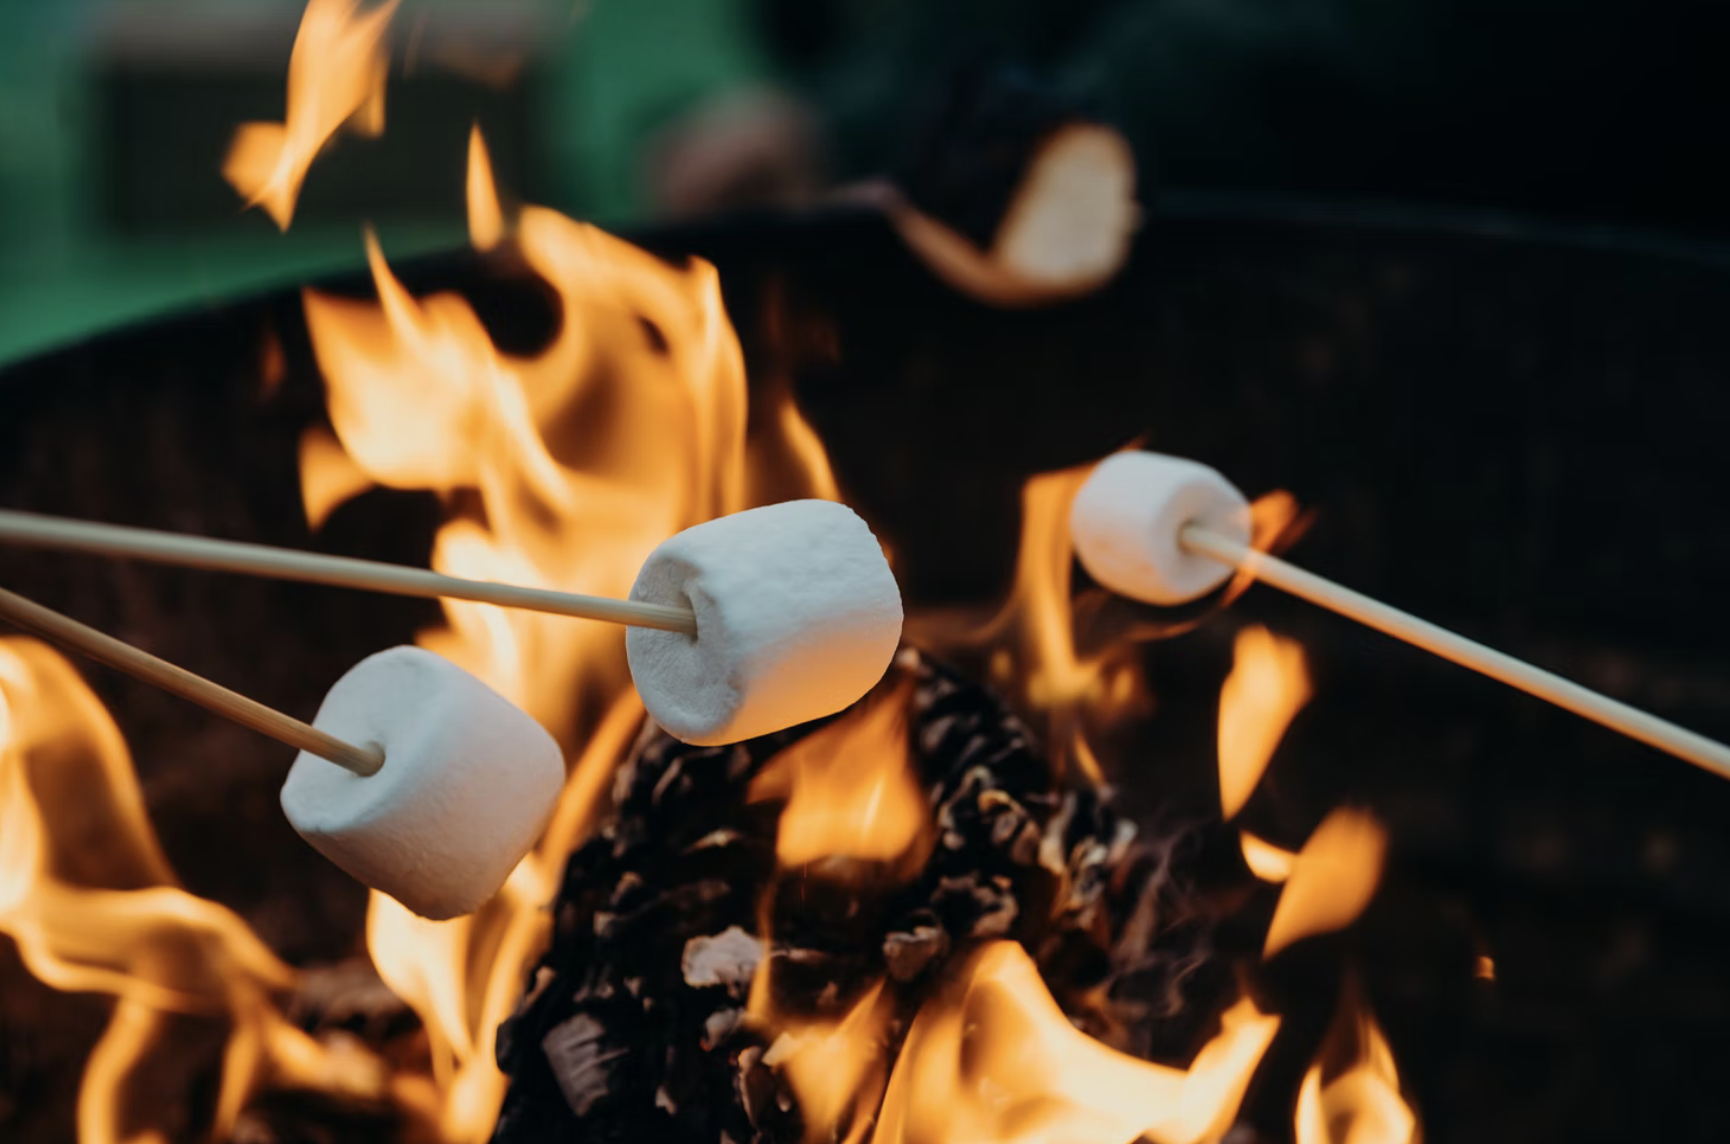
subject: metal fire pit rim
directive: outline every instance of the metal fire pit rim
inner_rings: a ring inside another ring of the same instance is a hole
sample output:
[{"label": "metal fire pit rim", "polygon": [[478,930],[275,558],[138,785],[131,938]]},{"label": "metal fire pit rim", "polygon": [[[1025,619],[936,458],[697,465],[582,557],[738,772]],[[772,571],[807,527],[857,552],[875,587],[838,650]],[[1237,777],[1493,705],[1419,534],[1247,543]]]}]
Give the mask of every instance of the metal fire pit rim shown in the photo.
[{"label": "metal fire pit rim", "polygon": [[[1547,218],[1531,214],[1368,199],[1311,198],[1186,189],[1161,191],[1145,232],[1153,248],[1192,232],[1216,238],[1249,226],[1264,240],[1269,229],[1294,236],[1333,231],[1388,238],[1398,237],[1553,248],[1557,253],[1572,252],[1650,259],[1730,270],[1730,241],[1656,229]],[[48,342],[18,357],[0,361],[0,386],[58,357],[172,324],[278,302],[306,287],[365,293],[370,280],[358,236],[352,264],[241,291],[200,304],[179,297],[93,332]],[[754,233],[766,239],[795,232],[807,235],[829,224],[863,223],[876,211],[851,204],[831,204],[811,208],[733,213],[681,223],[626,225],[612,232],[668,259],[700,252],[714,242]],[[392,263],[393,271],[406,282],[443,277],[467,267],[505,267],[509,255],[477,253],[465,244],[415,252]]]}]

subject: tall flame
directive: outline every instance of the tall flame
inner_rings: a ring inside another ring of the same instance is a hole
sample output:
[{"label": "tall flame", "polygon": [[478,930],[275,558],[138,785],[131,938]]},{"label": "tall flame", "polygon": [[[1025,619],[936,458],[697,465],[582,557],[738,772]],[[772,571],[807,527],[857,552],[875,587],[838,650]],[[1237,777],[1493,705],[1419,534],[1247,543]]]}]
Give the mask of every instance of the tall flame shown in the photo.
[{"label": "tall flame", "polygon": [[[989,661],[993,682],[1017,694],[1027,708],[1048,719],[1047,744],[1057,767],[1073,764],[1092,782],[1103,782],[1104,774],[1083,730],[1082,719],[1087,707],[1138,693],[1133,664],[1123,661],[1121,646],[1104,655],[1084,655],[1077,648],[1071,610],[1074,550],[1068,527],[1070,506],[1093,466],[1087,465],[1030,477],[1022,491],[1022,528],[1013,586],[1007,603],[983,631],[964,638],[963,642],[994,649]],[[1114,688],[1109,683],[1113,667],[1122,671]]]},{"label": "tall flame", "polygon": [[[455,513],[436,539],[433,567],[454,575],[625,597],[647,553],[668,534],[742,507],[744,392],[742,359],[720,305],[717,279],[706,263],[674,268],[633,246],[543,209],[529,207],[521,215],[519,239],[524,258],[559,297],[564,321],[552,344],[532,359],[499,353],[470,305],[456,294],[414,299],[391,273],[374,238],[367,243],[380,302],[355,302],[308,292],[304,301],[315,352],[327,380],[329,413],[337,436],[358,467],[379,484],[476,497],[474,511]],[[482,677],[571,744],[630,686],[617,628],[455,601],[445,606],[449,632],[429,633],[421,641]]]},{"label": "tall flame", "polygon": [[1116,1052],[1073,1027],[1052,999],[1029,956],[1015,943],[997,942],[984,947],[966,967],[953,996],[935,998],[917,1016],[891,1076],[872,1144],[1128,1144],[1144,1136],[1158,1144],[1195,1144],[1221,1136],[1231,1126],[1254,1071],[1279,1026],[1279,1018],[1261,1013],[1247,997],[1225,1012],[1220,1032],[1199,1052],[1188,1071],[1157,1065]]},{"label": "tall flame", "polygon": [[377,1059],[352,1045],[325,1046],[286,1023],[273,998],[293,985],[294,976],[233,912],[178,888],[149,823],[126,745],[105,709],[63,657],[34,640],[0,637],[0,932],[12,937],[27,968],[42,982],[62,991],[105,993],[117,999],[113,1015],[86,1068],[77,1105],[78,1137],[85,1144],[167,1139],[168,1126],[149,1126],[127,1090],[138,1067],[182,1019],[215,1019],[229,1025],[211,1131],[225,1139],[249,1097],[262,1086],[312,1088],[376,1100],[389,1095],[410,1109],[422,1101],[411,1082],[393,1082]]},{"label": "tall flame", "polygon": [[[741,352],[722,309],[716,272],[704,262],[675,267],[594,228],[532,206],[520,212],[515,240],[523,258],[558,297],[563,321],[550,344],[531,358],[499,352],[467,301],[453,294],[414,298],[391,273],[376,239],[367,238],[378,303],[356,302],[308,292],[304,300],[314,349],[327,382],[329,417],[344,454],[367,480],[390,487],[434,490],[451,508],[434,544],[433,567],[447,573],[605,596],[626,596],[648,551],[670,534],[745,506],[745,389]],[[523,966],[541,941],[559,871],[642,714],[624,662],[622,634],[612,626],[447,600],[447,627],[422,633],[419,642],[463,665],[535,716],[578,757],[552,827],[494,901],[467,919],[427,924],[375,894],[368,920],[369,946],[383,979],[421,1015],[435,1046],[447,1140],[482,1140],[489,1134],[505,1085],[493,1062],[492,1033],[513,1004]],[[470,175],[476,241],[484,245],[498,205],[478,144]],[[805,496],[828,469],[807,463],[775,492]],[[902,797],[892,781],[881,788],[885,813],[899,814]],[[790,422],[785,415],[768,428],[785,436]]]},{"label": "tall flame", "polygon": [[378,136],[384,129],[384,101],[389,59],[384,35],[400,0],[390,0],[361,15],[358,0],[309,0],[290,58],[285,122],[249,122],[238,128],[223,166],[224,176],[250,206],[261,206],[283,231],[290,225],[302,185],[312,163],[331,137],[345,126],[363,136]]},{"label": "tall flame", "polygon": [[1218,740],[1220,789],[1223,818],[1230,820],[1240,811],[1253,792],[1292,719],[1312,695],[1302,647],[1295,641],[1280,637],[1258,624],[1241,629],[1236,640],[1234,666],[1221,691]]}]

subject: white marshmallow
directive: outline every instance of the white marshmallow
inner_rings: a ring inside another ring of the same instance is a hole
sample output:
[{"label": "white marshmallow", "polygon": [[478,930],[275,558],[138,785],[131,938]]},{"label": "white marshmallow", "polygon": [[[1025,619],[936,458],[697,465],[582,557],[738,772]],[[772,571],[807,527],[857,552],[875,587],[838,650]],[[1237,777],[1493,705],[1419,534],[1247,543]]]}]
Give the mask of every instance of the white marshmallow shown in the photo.
[{"label": "white marshmallow", "polygon": [[1096,467],[1073,501],[1069,525],[1078,556],[1091,577],[1116,593],[1153,604],[1174,605],[1194,600],[1223,584],[1234,572],[1232,566],[1186,550],[1179,541],[1179,529],[1193,522],[1247,544],[1251,534],[1248,504],[1242,493],[1214,469],[1189,460],[1148,452],[1124,452],[1107,457]]},{"label": "white marshmallow", "polygon": [[472,912],[494,894],[535,841],[553,809],[565,779],[562,751],[540,724],[474,676],[434,653],[405,645],[362,660],[331,688],[313,725],[350,743],[380,747],[386,759],[380,771],[364,778],[305,751],[296,758],[281,793],[281,806],[292,825],[315,848],[360,882],[387,894],[418,915],[437,920]]},{"label": "white marshmallow", "polygon": [[884,674],[899,644],[903,615],[898,586],[878,543],[866,524],[844,504],[806,499],[758,508],[703,523],[667,539],[649,555],[632,589],[631,599],[691,607],[696,614],[697,636],[633,627],[625,635],[629,665],[638,691],[651,717],[672,736],[697,745],[716,745],[748,739],[839,711],[862,697]]}]

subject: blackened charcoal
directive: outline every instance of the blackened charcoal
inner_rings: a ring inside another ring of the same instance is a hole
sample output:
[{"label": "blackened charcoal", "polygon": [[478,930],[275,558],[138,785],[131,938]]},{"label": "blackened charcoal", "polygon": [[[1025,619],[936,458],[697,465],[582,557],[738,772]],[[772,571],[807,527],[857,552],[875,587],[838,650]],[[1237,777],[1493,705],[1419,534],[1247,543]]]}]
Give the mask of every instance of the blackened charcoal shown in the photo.
[{"label": "blackened charcoal", "polygon": [[780,805],[747,800],[752,777],[811,726],[730,747],[699,749],[648,730],[617,775],[614,810],[598,833],[572,854],[554,910],[554,936],[516,1012],[500,1031],[497,1059],[512,1081],[494,1139],[502,1144],[582,1139],[771,1144],[802,1140],[805,1123],[773,1049],[776,1031],[745,1012],[759,965],[767,960],[769,1008],[783,1018],[838,1019],[880,981],[892,1007],[890,1052],[945,972],[985,941],[1016,939],[1034,953],[1057,1000],[1081,1026],[1119,1047],[1154,1043],[1147,1027],[1179,1010],[1193,967],[1206,961],[1206,926],[1185,913],[1177,860],[1185,831],[1145,837],[1116,815],[1104,793],[1067,787],[1037,748],[1028,729],[987,691],[911,650],[902,652],[883,687],[907,686],[911,754],[932,808],[934,835],[918,870],[841,858],[780,871],[773,856]]},{"label": "blackened charcoal", "polygon": [[578,1116],[586,1115],[595,1103],[611,1094],[619,1087],[615,1071],[629,1055],[628,1049],[611,1041],[609,1026],[590,1013],[578,1013],[552,1028],[542,1039],[542,1049],[552,1065],[553,1074],[568,1104]]}]

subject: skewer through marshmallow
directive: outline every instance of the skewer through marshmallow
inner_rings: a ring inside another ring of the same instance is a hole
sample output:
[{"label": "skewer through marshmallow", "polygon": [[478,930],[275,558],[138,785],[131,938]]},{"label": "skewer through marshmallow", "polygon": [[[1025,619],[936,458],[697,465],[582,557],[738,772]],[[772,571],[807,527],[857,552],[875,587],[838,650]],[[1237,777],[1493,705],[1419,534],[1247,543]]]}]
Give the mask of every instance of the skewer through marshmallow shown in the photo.
[{"label": "skewer through marshmallow", "polygon": [[472,911],[494,894],[534,842],[555,805],[564,781],[563,757],[555,741],[536,721],[470,674],[423,648],[400,647],[372,656],[347,673],[330,692],[311,726],[18,595],[0,589],[0,617],[300,749],[281,793],[281,804],[292,825],[308,842],[357,880],[391,896],[416,913],[438,921]]},{"label": "skewer through marshmallow", "polygon": [[1191,601],[1219,587],[1237,571],[1533,695],[1730,779],[1730,747],[1363,595],[1251,547],[1247,500],[1222,474],[1197,462],[1148,452],[1124,452],[1104,459],[1076,495],[1071,512],[1071,530],[1078,557],[1091,576],[1113,591],[1149,603],[1168,605]]},{"label": "skewer through marshmallow", "polygon": [[898,587],[875,538],[852,510],[836,502],[809,500],[767,506],[707,522],[672,537],[650,556],[628,601],[451,577],[422,569],[266,546],[0,510],[0,541],[421,597],[447,597],[617,623],[679,635],[682,639],[656,638],[637,630],[627,639],[633,674],[649,714],[674,736],[703,744],[736,741],[834,713],[861,697],[885,672],[901,635],[902,613]]},{"label": "skewer through marshmallow", "polygon": [[322,704],[313,726],[342,738],[378,746],[385,760],[376,774],[360,777],[305,750],[296,758],[280,794],[281,807],[297,833],[356,880],[393,897],[416,914],[439,921],[474,911],[495,893],[534,843],[554,809],[565,780],[564,755],[550,734],[536,721],[471,674],[432,652],[403,645],[366,658],[337,681]]},{"label": "skewer through marshmallow", "polygon": [[[627,638],[628,659],[645,708],[671,735],[702,744],[734,742],[835,713],[863,696],[885,672],[899,642],[903,614],[898,587],[874,535],[849,508],[827,501],[795,501],[732,515],[686,530],[663,543],[644,564],[629,602],[452,579],[418,569],[0,511],[0,540],[421,595],[447,595],[635,624]],[[469,913],[495,893],[544,827],[564,783],[563,757],[555,741],[532,718],[462,669],[421,648],[399,647],[365,659],[336,683],[310,726],[20,597],[0,591],[0,615],[301,749],[280,796],[285,813],[299,833],[346,872],[430,919]]]}]

